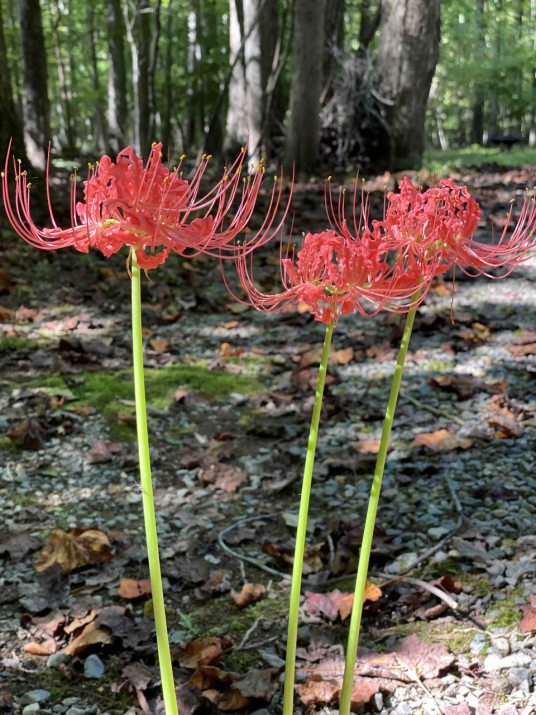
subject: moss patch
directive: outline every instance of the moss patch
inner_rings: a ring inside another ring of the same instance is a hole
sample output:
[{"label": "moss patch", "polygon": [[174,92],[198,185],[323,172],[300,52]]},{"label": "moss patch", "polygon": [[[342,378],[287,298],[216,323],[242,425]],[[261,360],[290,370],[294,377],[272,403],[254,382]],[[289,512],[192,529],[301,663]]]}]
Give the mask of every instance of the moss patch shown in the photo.
[{"label": "moss patch", "polygon": [[[204,393],[215,399],[223,398],[234,392],[242,394],[250,394],[263,391],[263,386],[256,380],[243,376],[217,371],[211,371],[198,366],[176,365],[159,369],[147,369],[145,375],[147,403],[155,408],[165,409],[173,403],[173,395],[176,390],[183,388]],[[134,411],[133,407],[122,404],[119,400],[134,401],[133,375],[131,370],[124,370],[116,373],[103,372],[93,373],[85,373],[83,383],[75,385],[71,389],[77,399],[71,406],[88,405],[107,417],[115,418],[119,411]],[[32,382],[31,386],[52,389],[64,389],[68,387],[60,376]]]},{"label": "moss patch", "polygon": [[4,351],[13,350],[22,351],[26,351],[32,349],[36,347],[35,343],[32,341],[17,337],[0,337],[0,353]]}]

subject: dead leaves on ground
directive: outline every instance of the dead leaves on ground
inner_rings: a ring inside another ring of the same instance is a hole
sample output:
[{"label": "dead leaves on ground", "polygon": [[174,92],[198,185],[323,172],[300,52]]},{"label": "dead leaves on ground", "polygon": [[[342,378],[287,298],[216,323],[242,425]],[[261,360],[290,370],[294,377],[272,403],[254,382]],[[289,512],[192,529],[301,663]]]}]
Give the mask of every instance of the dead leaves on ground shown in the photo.
[{"label": "dead leaves on ground", "polygon": [[530,599],[530,605],[522,606],[523,616],[519,625],[522,633],[532,633],[536,632],[536,595],[531,594]]},{"label": "dead leaves on ground", "polygon": [[425,447],[435,451],[448,451],[458,449],[468,449],[473,446],[473,441],[470,437],[450,432],[446,429],[442,429],[432,433],[422,433],[417,435],[412,442],[412,446]]},{"label": "dead leaves on ground", "polygon": [[75,528],[66,532],[60,529],[54,529],[44,546],[40,555],[33,565],[37,572],[41,572],[56,563],[60,565],[63,573],[69,573],[78,568],[111,560],[113,556],[109,539],[104,532],[97,529],[80,530]]},{"label": "dead leaves on ground", "polygon": [[202,696],[208,700],[223,712],[239,710],[247,706],[253,701],[260,701],[269,702],[279,686],[279,676],[282,669],[274,668],[262,670],[252,670],[244,675],[224,671],[216,667],[202,666],[193,674],[190,680],[190,684],[202,691]]},{"label": "dead leaves on ground", "polygon": [[[329,620],[334,622],[339,615],[343,622],[351,613],[354,600],[354,593],[342,593],[338,588],[324,594],[305,591],[305,610],[311,615],[320,615]],[[364,602],[375,602],[382,596],[382,592],[380,588],[374,584],[367,582],[364,597]]]},{"label": "dead leaves on ground", "polygon": [[242,609],[259,600],[266,592],[266,587],[262,584],[245,583],[239,593],[233,590],[231,592],[231,596],[236,604],[237,609]]},{"label": "dead leaves on ground", "polygon": [[217,637],[205,637],[190,642],[186,644],[179,658],[179,662],[180,666],[194,669],[206,665],[212,665],[217,663],[223,653],[233,647],[234,643],[230,638],[226,637],[221,638]]},{"label": "dead leaves on ground", "polygon": [[151,595],[152,591],[151,584],[151,580],[149,579],[136,580],[127,578],[121,578],[119,587],[117,590],[118,595],[127,600],[134,600],[146,596]]},{"label": "dead leaves on ground", "polygon": [[[455,662],[455,658],[443,644],[421,642],[415,634],[399,641],[391,652],[379,653],[360,649],[356,663],[352,701],[355,707],[364,707],[388,681],[408,683],[417,679],[426,680],[442,676]],[[306,683],[299,688],[299,694],[304,704],[326,705],[339,699],[341,690],[344,670],[344,659],[338,647],[312,643],[308,649],[298,648],[297,654],[300,661],[298,669],[311,673]]]}]

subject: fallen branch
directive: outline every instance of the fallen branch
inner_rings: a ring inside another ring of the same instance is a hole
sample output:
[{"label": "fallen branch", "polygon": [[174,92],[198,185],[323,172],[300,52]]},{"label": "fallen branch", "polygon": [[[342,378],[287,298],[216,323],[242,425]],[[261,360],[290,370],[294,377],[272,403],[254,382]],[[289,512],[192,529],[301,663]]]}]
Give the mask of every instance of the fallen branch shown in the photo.
[{"label": "fallen branch", "polygon": [[421,402],[406,392],[402,391],[399,398],[405,399],[412,403],[416,407],[427,411],[437,416],[443,417],[452,421],[463,427],[465,425],[464,421],[460,418],[444,411],[438,408],[433,407],[425,403]]},{"label": "fallen branch", "polygon": [[218,542],[220,546],[225,552],[239,560],[247,562],[268,573],[277,576],[282,579],[286,579],[290,578],[286,574],[268,566],[259,560],[249,556],[244,555],[232,549],[225,543],[224,538],[225,535],[236,528],[250,522],[273,518],[279,516],[278,514],[276,515],[267,515],[259,516],[259,515],[240,520],[228,527],[227,527],[218,534]]}]

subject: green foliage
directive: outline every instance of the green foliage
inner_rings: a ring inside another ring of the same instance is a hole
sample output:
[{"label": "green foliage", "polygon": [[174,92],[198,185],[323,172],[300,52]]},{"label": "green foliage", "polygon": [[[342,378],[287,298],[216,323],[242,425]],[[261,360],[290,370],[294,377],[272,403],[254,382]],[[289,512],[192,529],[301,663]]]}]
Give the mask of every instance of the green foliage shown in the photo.
[{"label": "green foliage", "polygon": [[486,164],[513,167],[519,167],[536,164],[536,149],[526,148],[515,148],[510,151],[502,151],[497,148],[487,148],[476,145],[472,145],[466,148],[454,149],[444,151],[433,149],[425,152],[423,163],[423,167],[441,178],[457,172],[477,170]]}]

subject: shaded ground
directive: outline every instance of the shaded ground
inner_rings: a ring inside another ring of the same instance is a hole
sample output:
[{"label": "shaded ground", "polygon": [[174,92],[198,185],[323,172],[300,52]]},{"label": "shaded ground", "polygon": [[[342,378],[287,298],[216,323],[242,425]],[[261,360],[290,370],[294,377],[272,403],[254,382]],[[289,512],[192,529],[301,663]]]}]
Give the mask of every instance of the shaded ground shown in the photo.
[{"label": "shaded ground", "polygon": [[[392,437],[371,568],[379,590],[367,600],[355,698],[367,711],[406,714],[422,712],[528,714],[536,707],[532,679],[536,669],[536,478],[534,472],[536,421],[536,269],[528,263],[505,281],[457,280],[453,325],[450,316],[450,283],[438,283],[418,316]],[[106,260],[95,254],[39,254],[6,231],[2,232],[0,436],[0,567],[0,704],[20,712],[93,713],[159,710],[154,638],[137,469],[129,329],[129,284],[122,256]],[[267,708],[279,713],[290,565],[302,470],[323,329],[299,309],[276,315],[261,315],[236,305],[222,289],[217,265],[203,259],[171,260],[143,285],[149,413],[157,512],[181,712]],[[297,707],[316,710],[337,697],[347,628],[346,616],[374,461],[402,326],[399,319],[385,314],[371,320],[349,315],[337,328],[328,379],[313,491],[300,641]],[[472,179],[474,195],[483,205],[482,236],[536,178],[518,168],[502,174],[480,174]],[[303,217],[299,231],[326,228],[320,186],[298,186],[295,205]],[[257,278],[267,292],[277,285],[277,246],[259,256]],[[440,588],[442,599],[398,575],[418,560],[409,577]],[[385,176],[370,182],[375,210],[381,207]],[[223,551],[222,543],[258,565]],[[421,556],[450,536],[429,558]]]}]

